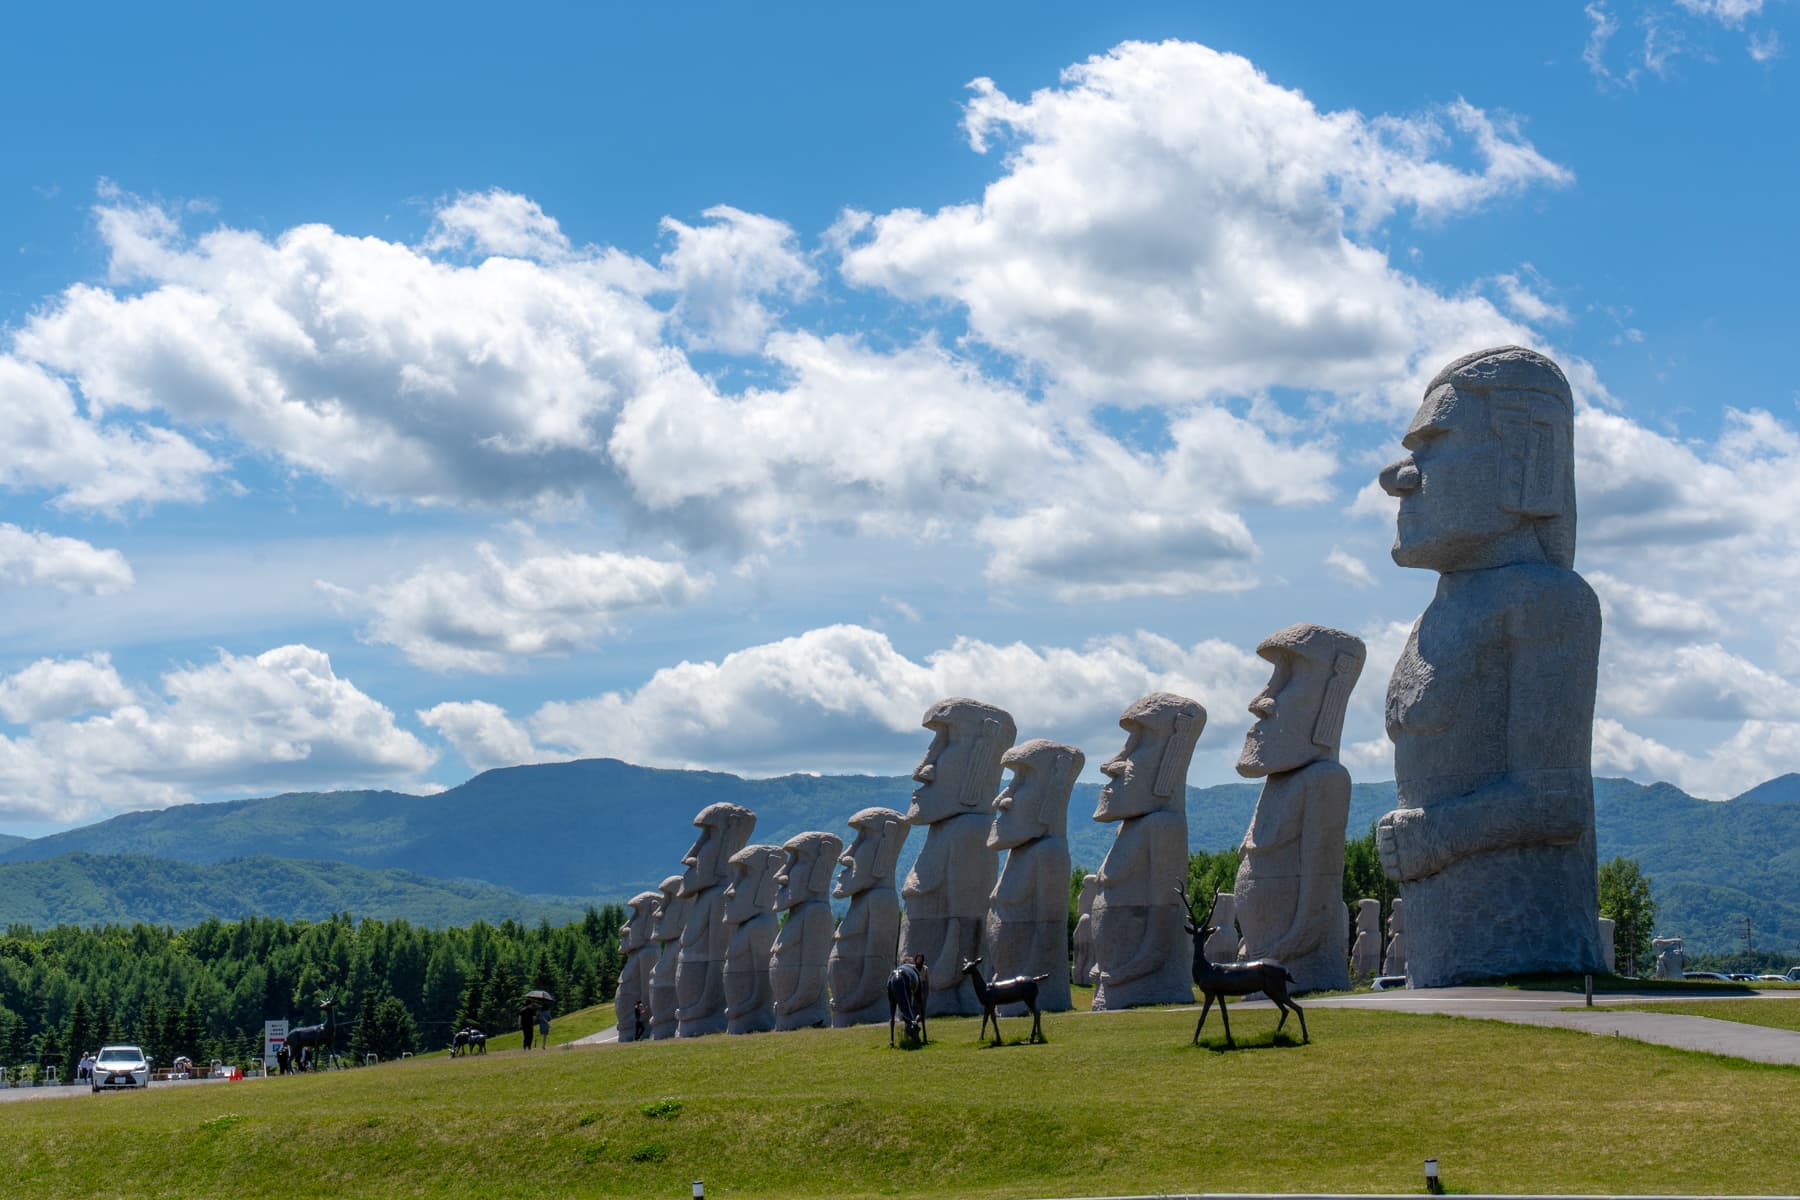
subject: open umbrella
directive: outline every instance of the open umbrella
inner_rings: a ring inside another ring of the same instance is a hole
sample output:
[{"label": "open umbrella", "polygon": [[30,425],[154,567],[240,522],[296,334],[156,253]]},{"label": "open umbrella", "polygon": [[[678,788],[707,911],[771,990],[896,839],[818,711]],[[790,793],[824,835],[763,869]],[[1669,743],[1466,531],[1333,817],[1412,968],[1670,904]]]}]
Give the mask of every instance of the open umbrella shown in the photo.
[{"label": "open umbrella", "polygon": [[549,993],[542,989],[535,989],[525,994],[524,1000],[548,1003],[554,1003],[554,997]]}]

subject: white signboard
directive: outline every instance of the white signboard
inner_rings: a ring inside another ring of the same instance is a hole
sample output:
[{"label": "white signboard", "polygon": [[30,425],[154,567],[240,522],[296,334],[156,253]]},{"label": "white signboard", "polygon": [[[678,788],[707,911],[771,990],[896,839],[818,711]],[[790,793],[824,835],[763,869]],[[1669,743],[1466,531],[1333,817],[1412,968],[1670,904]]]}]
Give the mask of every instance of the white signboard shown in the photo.
[{"label": "white signboard", "polygon": [[265,1029],[263,1059],[266,1070],[273,1070],[277,1065],[277,1053],[285,1043],[289,1030],[289,1021],[283,1020],[265,1020]]}]

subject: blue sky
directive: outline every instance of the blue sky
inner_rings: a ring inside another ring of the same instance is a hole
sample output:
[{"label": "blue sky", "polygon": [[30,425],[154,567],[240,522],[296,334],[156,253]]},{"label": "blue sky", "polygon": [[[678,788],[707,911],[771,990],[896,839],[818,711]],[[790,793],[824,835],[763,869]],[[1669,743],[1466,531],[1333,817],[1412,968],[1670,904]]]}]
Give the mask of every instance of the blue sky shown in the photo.
[{"label": "blue sky", "polygon": [[1800,647],[1787,613],[1800,573],[1800,390],[1780,353],[1795,330],[1795,6],[1782,0],[1614,0],[1487,9],[1458,5],[912,5],[902,15],[820,6],[571,6],[503,20],[475,6],[313,7],[301,18],[206,6],[9,13],[0,43],[0,240],[0,407],[15,435],[0,451],[0,832],[37,834],[132,808],[304,787],[444,787],[490,765],[587,755],[746,772],[908,770],[925,744],[917,717],[940,694],[969,694],[1010,708],[1022,731],[1110,754],[1120,709],[1154,687],[1191,693],[1212,715],[1190,780],[1227,780],[1263,673],[1255,642],[1295,619],[1350,628],[1372,646],[1346,731],[1346,761],[1361,779],[1392,776],[1378,714],[1387,671],[1433,580],[1390,563],[1391,503],[1369,489],[1434,369],[1461,351],[1515,339],[1556,356],[1577,386],[1582,569],[1607,609],[1595,768],[1723,797],[1800,765]]}]

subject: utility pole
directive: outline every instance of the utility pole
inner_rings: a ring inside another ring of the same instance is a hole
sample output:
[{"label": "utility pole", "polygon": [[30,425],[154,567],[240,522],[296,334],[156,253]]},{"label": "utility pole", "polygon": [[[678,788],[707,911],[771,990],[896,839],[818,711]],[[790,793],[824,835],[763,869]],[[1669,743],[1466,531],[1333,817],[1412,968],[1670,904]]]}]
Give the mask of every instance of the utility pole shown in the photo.
[{"label": "utility pole", "polygon": [[1746,943],[1746,952],[1751,954],[1754,950],[1753,941],[1753,930],[1751,917],[1747,915],[1744,919],[1744,936]]}]

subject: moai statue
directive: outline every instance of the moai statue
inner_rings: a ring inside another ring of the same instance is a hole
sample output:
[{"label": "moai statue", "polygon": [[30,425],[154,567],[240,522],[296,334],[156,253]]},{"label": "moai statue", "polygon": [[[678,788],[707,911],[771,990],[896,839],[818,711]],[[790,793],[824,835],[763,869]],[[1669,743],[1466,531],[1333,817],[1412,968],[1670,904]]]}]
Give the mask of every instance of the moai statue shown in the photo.
[{"label": "moai statue", "polygon": [[641,1001],[649,1011],[651,974],[657,960],[658,946],[650,939],[664,899],[662,891],[646,891],[633,896],[628,904],[631,914],[621,931],[621,952],[623,956],[615,996],[618,1038],[621,1043],[636,1041],[635,1007]]},{"label": "moai statue", "polygon": [[682,875],[667,877],[658,887],[663,900],[653,924],[650,937],[657,953],[650,975],[649,1022],[648,1036],[653,1040],[676,1037],[678,1029],[677,973],[680,943],[693,903],[692,899],[681,894]]},{"label": "moai statue", "polygon": [[833,1027],[842,1027],[888,1021],[887,978],[895,966],[900,926],[900,906],[893,884],[898,858],[909,831],[905,816],[891,808],[873,807],[858,811],[848,821],[856,836],[839,861],[843,866],[832,893],[835,898],[850,900],[849,909],[835,931],[828,966]]},{"label": "moai statue", "polygon": [[1655,978],[1659,980],[1680,980],[1684,979],[1685,961],[1682,938],[1653,938],[1652,949],[1656,956],[1655,963]]},{"label": "moai statue", "polygon": [[926,826],[926,840],[900,892],[905,901],[899,951],[901,958],[923,955],[929,978],[928,1015],[979,1015],[983,1010],[960,963],[979,958],[989,902],[997,877],[998,855],[986,844],[1002,770],[1001,761],[1017,734],[1012,717],[1001,709],[969,699],[956,698],[939,701],[926,711],[921,725],[934,731],[934,740],[912,777],[918,783],[907,819],[915,826]]},{"label": "moai statue", "polygon": [[1098,878],[1097,874],[1087,874],[1083,878],[1077,901],[1077,922],[1073,935],[1073,959],[1071,978],[1073,984],[1081,986],[1093,986],[1095,966],[1093,955],[1093,924],[1092,909],[1097,892]]},{"label": "moai statue", "polygon": [[776,877],[775,910],[787,914],[775,936],[769,966],[776,1029],[781,1031],[824,1025],[830,1017],[827,975],[835,924],[829,901],[833,870],[844,847],[840,838],[828,832],[807,832],[793,837],[784,844],[785,862]]},{"label": "moai statue", "polygon": [[1350,776],[1338,761],[1339,742],[1349,700],[1367,654],[1363,642],[1352,635],[1319,625],[1295,624],[1270,635],[1256,649],[1274,667],[1269,682],[1248,707],[1257,720],[1248,733],[1236,768],[1242,776],[1265,779],[1243,846],[1235,888],[1243,958],[1279,960],[1292,976],[1294,991],[1343,990],[1349,986],[1343,898],[1344,846],[1351,791]]},{"label": "moai statue", "polygon": [[1616,974],[1616,922],[1611,919],[1602,917],[1598,919],[1599,931],[1599,939],[1601,944],[1606,972],[1610,974]]},{"label": "moai statue", "polygon": [[1405,976],[1407,969],[1404,916],[1404,898],[1396,898],[1391,903],[1388,925],[1388,939],[1382,963],[1382,974],[1389,976]]},{"label": "moai statue", "polygon": [[1187,879],[1188,855],[1185,797],[1187,769],[1207,716],[1200,703],[1184,697],[1160,692],[1145,696],[1126,708],[1119,723],[1129,736],[1123,749],[1099,769],[1110,780],[1101,789],[1094,820],[1121,822],[1115,841],[1100,868],[1092,915],[1098,975],[1093,1007],[1096,1011],[1192,1000],[1193,945],[1183,926],[1188,918],[1182,895]]},{"label": "moai statue", "polygon": [[1522,347],[1505,347],[1461,357],[1436,374],[1403,440],[1410,454],[1381,471],[1381,486],[1400,501],[1393,557],[1397,564],[1440,572],[1435,596],[1412,630],[1386,693],[1386,729],[1394,744],[1398,807],[1377,822],[1377,847],[1388,876],[1402,882],[1408,902],[1408,975],[1412,986],[1446,986],[1472,978],[1539,972],[1591,972],[1603,968],[1598,928],[1591,743],[1601,617],[1595,594],[1572,568],[1577,539],[1571,390],[1558,366]]},{"label": "moai statue", "polygon": [[780,847],[769,845],[750,845],[732,855],[728,861],[730,881],[723,892],[723,920],[729,932],[721,975],[728,1034],[742,1034],[772,1031],[775,1026],[770,970],[771,954],[779,923],[774,911],[777,877],[787,857]]},{"label": "moai statue", "polygon": [[1355,934],[1350,953],[1350,967],[1353,981],[1361,985],[1372,980],[1380,971],[1382,952],[1382,937],[1379,900],[1365,897],[1356,903]]},{"label": "moai statue", "polygon": [[1234,893],[1220,891],[1214,900],[1212,912],[1212,923],[1218,930],[1206,941],[1207,958],[1215,964],[1228,964],[1239,958],[1240,937],[1236,922],[1236,902]]},{"label": "moai statue", "polygon": [[[1071,864],[1066,834],[1068,802],[1086,758],[1078,748],[1035,738],[1007,751],[1001,764],[1013,772],[1012,780],[994,802],[995,814],[986,846],[1008,853],[993,893],[987,919],[985,959],[989,978],[1003,979],[1049,974],[1050,978],[1038,986],[1039,1011],[1061,1012],[1072,1008],[1068,977],[1068,894]],[[1023,1015],[1031,1011],[1024,1003],[999,1005],[999,1015]]]},{"label": "moai statue", "polygon": [[682,878],[681,895],[693,901],[682,935],[677,966],[678,1036],[691,1037],[720,1032],[727,1028],[722,972],[730,931],[725,922],[724,892],[729,880],[729,860],[747,844],[755,824],[755,813],[741,806],[721,802],[704,808],[693,820],[701,832],[685,857],[686,870]]}]

